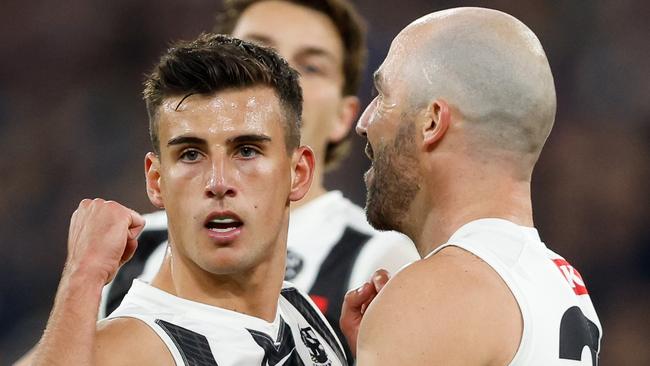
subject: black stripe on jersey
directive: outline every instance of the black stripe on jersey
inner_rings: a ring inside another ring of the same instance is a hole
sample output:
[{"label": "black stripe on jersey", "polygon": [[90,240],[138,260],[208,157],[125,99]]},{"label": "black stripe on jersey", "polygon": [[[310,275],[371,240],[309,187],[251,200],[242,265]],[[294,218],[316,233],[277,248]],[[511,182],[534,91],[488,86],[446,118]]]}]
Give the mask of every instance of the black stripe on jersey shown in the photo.
[{"label": "black stripe on jersey", "polygon": [[106,316],[113,312],[121,303],[131,286],[134,279],[139,277],[142,273],[147,260],[153,251],[162,243],[167,240],[168,234],[166,229],[161,230],[144,230],[138,238],[138,247],[132,259],[123,265],[117,273],[112,283],[106,299]]},{"label": "black stripe on jersey", "polygon": [[334,330],[341,341],[348,360],[352,360],[352,354],[347,342],[340,329],[339,322],[343,301],[348,288],[350,279],[354,265],[363,247],[371,237],[350,227],[346,227],[341,239],[337,242],[323,262],[320,268],[314,284],[309,292],[310,295],[314,295],[326,298],[328,301],[328,306],[324,315]]},{"label": "black stripe on jersey", "polygon": [[330,330],[314,308],[295,288],[285,288],[281,290],[281,295],[294,306],[313,328],[316,332],[322,336],[324,340],[328,343],[331,349],[335,352],[338,359],[345,365],[346,358],[342,349],[340,348],[335,335]]},{"label": "black stripe on jersey", "polygon": [[183,359],[185,365],[190,366],[218,366],[210,348],[206,337],[200,334],[179,326],[173,324],[157,318],[154,322],[159,325],[170,337],[176,346]]},{"label": "black stripe on jersey", "polygon": [[296,350],[294,339],[289,325],[280,316],[280,327],[277,341],[275,341],[270,336],[265,333],[247,328],[248,331],[259,346],[264,349],[264,358],[261,365],[266,366],[274,366],[279,364],[279,362],[286,358],[288,359],[282,364],[285,366],[304,366]]}]

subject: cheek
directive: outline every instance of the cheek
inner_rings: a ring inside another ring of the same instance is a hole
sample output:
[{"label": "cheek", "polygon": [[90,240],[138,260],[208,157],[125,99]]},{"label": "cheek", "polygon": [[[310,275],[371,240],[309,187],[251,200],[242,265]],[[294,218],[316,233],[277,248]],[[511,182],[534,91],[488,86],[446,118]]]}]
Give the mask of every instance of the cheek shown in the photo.
[{"label": "cheek", "polygon": [[257,160],[245,161],[238,164],[236,169],[234,169],[232,178],[237,181],[242,190],[253,192],[260,192],[263,196],[267,196],[279,190],[286,190],[289,185],[288,173],[289,169],[288,163],[279,164],[271,159],[262,158]]}]

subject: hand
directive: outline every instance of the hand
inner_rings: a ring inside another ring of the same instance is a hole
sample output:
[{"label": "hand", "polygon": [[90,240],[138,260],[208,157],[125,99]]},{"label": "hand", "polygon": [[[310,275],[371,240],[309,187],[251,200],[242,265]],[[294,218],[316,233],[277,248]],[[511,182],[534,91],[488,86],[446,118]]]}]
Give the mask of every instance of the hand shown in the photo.
[{"label": "hand", "polygon": [[116,274],[118,268],[132,257],[137,247],[137,237],[144,227],[145,221],[138,213],[121,205],[117,202],[100,199],[83,199],[72,216],[70,225],[68,241],[68,254],[65,273],[70,274],[80,271],[91,276],[97,276],[104,284],[110,282]]},{"label": "hand", "polygon": [[369,281],[356,289],[350,290],[346,295],[343,303],[340,321],[340,327],[347,340],[353,355],[356,356],[356,347],[359,328],[363,315],[370,304],[388,281],[390,277],[388,272],[383,269],[378,269],[373,275]]}]

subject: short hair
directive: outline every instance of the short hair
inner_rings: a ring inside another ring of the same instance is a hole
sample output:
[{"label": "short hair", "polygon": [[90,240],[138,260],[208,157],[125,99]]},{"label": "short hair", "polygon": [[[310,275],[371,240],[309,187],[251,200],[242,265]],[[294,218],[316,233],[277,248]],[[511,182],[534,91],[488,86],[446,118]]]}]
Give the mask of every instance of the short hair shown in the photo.
[{"label": "short hair", "polygon": [[[343,68],[344,82],[342,92],[344,96],[352,96],[357,94],[360,86],[367,59],[366,32],[366,24],[354,7],[348,0],[282,0],[287,2],[309,8],[324,14],[333,22],[343,43]],[[224,10],[217,15],[216,24],[214,28],[215,33],[231,34],[244,11],[252,5],[267,0],[224,0]],[[349,151],[351,139],[347,138],[335,143],[328,143],[325,159],[326,167],[337,164]]]},{"label": "short hair", "polygon": [[181,41],[173,44],[161,58],[147,77],[143,93],[149,118],[150,139],[155,153],[160,154],[160,143],[158,133],[157,113],[165,98],[172,96],[188,96],[194,94],[208,95],[227,89],[240,89],[258,86],[266,86],[272,88],[279,99],[284,115],[285,142],[288,152],[299,146],[302,109],[302,92],[298,80],[298,74],[272,49],[223,35],[204,33],[192,41]]}]

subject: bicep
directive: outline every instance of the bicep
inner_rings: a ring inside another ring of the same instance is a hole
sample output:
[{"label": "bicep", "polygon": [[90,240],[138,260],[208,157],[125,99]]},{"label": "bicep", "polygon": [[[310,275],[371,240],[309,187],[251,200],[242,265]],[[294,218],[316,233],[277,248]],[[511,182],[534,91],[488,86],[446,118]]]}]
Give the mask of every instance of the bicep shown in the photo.
[{"label": "bicep", "polygon": [[368,308],[361,323],[358,339],[358,365],[453,365],[484,364],[488,351],[490,334],[484,329],[476,303],[473,298],[464,296],[465,287],[442,272],[421,271],[422,265],[418,264],[405,269],[391,280]]},{"label": "bicep", "polygon": [[145,364],[166,365],[173,366],[175,363],[171,354],[164,343],[152,329],[142,321],[134,318],[115,318],[98,323],[97,334],[94,351],[94,365],[131,365],[135,366]]}]

